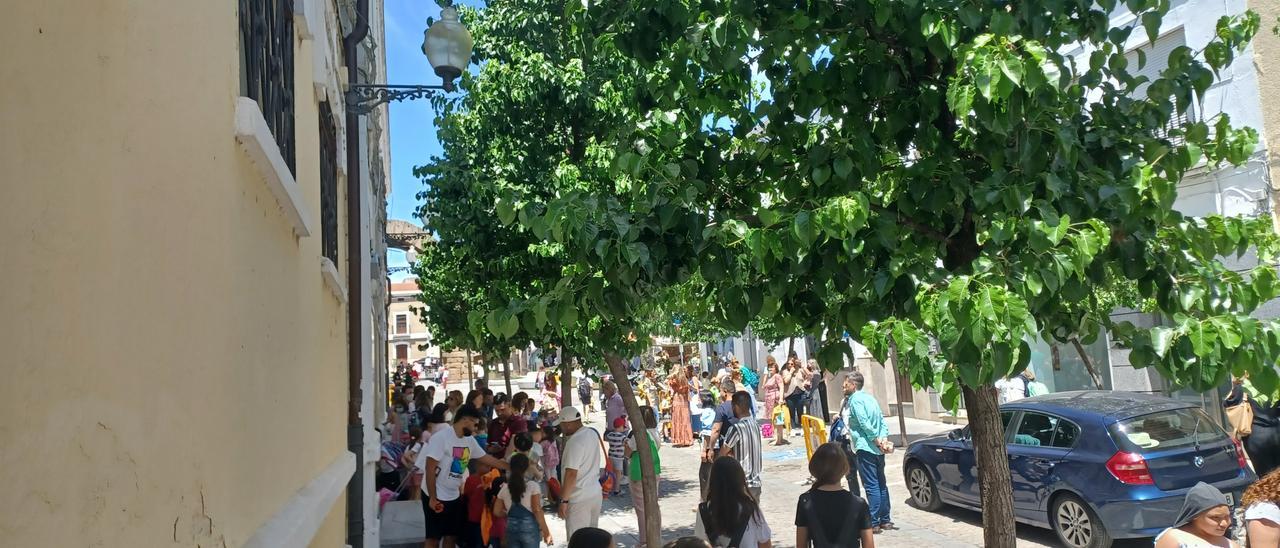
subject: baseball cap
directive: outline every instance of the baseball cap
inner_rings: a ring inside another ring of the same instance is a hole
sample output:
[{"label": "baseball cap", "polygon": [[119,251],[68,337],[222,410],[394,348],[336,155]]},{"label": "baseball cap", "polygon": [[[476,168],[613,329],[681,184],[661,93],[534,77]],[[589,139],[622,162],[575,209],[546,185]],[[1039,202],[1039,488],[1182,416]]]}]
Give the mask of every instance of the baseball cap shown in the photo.
[{"label": "baseball cap", "polygon": [[552,425],[557,426],[565,422],[569,422],[580,421],[582,418],[580,411],[574,406],[566,406],[561,409],[557,418],[553,421]]},{"label": "baseball cap", "polygon": [[626,427],[626,418],[621,416],[614,419],[613,426],[616,427]]}]

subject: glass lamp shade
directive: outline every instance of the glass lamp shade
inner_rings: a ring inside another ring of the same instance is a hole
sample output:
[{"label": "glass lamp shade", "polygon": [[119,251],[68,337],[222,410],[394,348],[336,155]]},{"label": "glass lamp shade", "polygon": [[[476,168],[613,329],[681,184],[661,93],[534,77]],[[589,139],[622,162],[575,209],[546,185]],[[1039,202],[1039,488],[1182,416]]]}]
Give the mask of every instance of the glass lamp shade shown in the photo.
[{"label": "glass lamp shade", "polygon": [[446,89],[452,89],[454,80],[461,76],[463,69],[469,64],[474,43],[470,34],[460,21],[456,9],[452,7],[442,8],[440,20],[432,24],[424,33],[423,51],[436,74],[442,78]]},{"label": "glass lamp shade", "polygon": [[415,249],[412,248],[406,251],[406,260],[411,266],[416,263],[416,261],[418,254]]}]

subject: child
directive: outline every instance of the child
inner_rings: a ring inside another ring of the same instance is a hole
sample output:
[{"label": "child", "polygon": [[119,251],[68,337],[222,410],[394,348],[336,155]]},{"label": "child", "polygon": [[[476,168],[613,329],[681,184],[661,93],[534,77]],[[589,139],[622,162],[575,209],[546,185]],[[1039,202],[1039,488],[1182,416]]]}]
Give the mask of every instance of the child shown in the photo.
[{"label": "child", "polygon": [[478,419],[477,426],[475,432],[474,439],[479,443],[481,447],[488,447],[488,420],[482,416],[482,417]]},{"label": "child", "polygon": [[715,418],[715,401],[711,392],[705,390],[700,394],[701,406],[700,425],[699,438],[704,447],[709,443]]},{"label": "child", "polygon": [[[492,517],[484,515],[490,512],[491,505],[489,490],[501,474],[479,460],[473,460],[472,465],[472,472],[464,482],[463,495],[466,501],[467,511],[467,524],[458,542],[458,546],[480,548],[490,545],[485,542],[482,525],[486,523],[496,524]],[[488,534],[492,539],[493,529],[492,525]]]},{"label": "child", "polygon": [[[507,458],[508,463],[517,454],[521,454],[532,460],[532,455],[534,446],[532,434],[526,432],[522,432],[513,436],[512,442],[514,450]],[[536,482],[542,480],[542,473],[540,469],[540,464],[535,465],[531,465],[529,469],[528,479]]]},{"label": "child", "polygon": [[555,427],[548,424],[541,427],[542,439],[540,443],[542,450],[542,468],[546,482],[548,500],[558,502],[559,496],[559,469],[560,456],[559,447],[556,440]]},{"label": "child", "polygon": [[620,492],[620,487],[627,484],[627,476],[624,472],[625,450],[625,443],[630,434],[625,416],[616,418],[611,430],[605,434],[605,439],[608,443],[608,455],[613,465],[614,469],[620,476],[619,480],[615,485],[615,489],[611,494],[617,496]]},{"label": "child", "polygon": [[505,533],[509,548],[538,548],[541,540],[551,545],[553,539],[544,517],[541,505],[540,495],[535,488],[524,480],[532,471],[530,460],[523,453],[514,453],[511,457],[511,464],[508,480],[499,488],[493,510],[495,518],[507,520]]}]

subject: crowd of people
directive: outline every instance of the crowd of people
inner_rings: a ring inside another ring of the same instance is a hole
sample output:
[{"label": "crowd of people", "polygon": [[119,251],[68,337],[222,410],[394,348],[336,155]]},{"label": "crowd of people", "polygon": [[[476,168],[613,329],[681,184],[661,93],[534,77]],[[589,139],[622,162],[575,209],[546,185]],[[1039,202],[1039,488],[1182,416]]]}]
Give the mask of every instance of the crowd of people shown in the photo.
[{"label": "crowd of people", "polygon": [[[537,547],[561,538],[572,548],[614,546],[611,534],[598,528],[604,498],[628,492],[639,525],[639,546],[647,546],[645,502],[658,494],[647,492],[641,480],[640,452],[647,448],[660,481],[662,466],[660,446],[697,447],[701,462],[699,473],[700,501],[695,510],[695,536],[668,542],[664,547],[770,548],[776,533],[760,506],[763,488],[765,440],[785,445],[801,415],[823,415],[814,406],[824,377],[815,364],[792,356],[781,366],[771,356],[759,377],[730,357],[714,372],[698,372],[698,361],[661,375],[652,368],[634,372],[643,433],[635,431],[614,379],[582,375],[576,387],[580,406],[564,405],[554,396],[560,380],[550,371],[539,377],[539,401],[523,392],[512,395],[490,391],[482,378],[468,394],[450,390],[438,404],[436,387],[400,386],[393,391],[379,485],[393,496],[422,500],[427,547]],[[874,547],[877,535],[894,530],[884,459],[895,450],[879,402],[864,389],[864,376],[853,370],[837,377],[843,393],[828,442],[816,448],[809,459],[810,488],[797,498],[793,524],[797,547]],[[1275,470],[1275,403],[1250,392],[1248,384],[1238,382],[1226,405],[1252,405],[1245,446],[1260,478],[1242,497],[1240,518],[1252,546],[1280,545],[1280,471]],[[1156,547],[1235,546],[1227,535],[1232,523],[1229,501],[1213,487],[1203,483],[1190,490],[1177,523],[1156,538]],[[1032,374],[1023,374],[1000,387],[1011,400],[1041,392]],[[563,536],[549,529],[545,512],[553,512],[565,521]],[[589,427],[589,414],[598,410],[605,416],[602,425]]]}]

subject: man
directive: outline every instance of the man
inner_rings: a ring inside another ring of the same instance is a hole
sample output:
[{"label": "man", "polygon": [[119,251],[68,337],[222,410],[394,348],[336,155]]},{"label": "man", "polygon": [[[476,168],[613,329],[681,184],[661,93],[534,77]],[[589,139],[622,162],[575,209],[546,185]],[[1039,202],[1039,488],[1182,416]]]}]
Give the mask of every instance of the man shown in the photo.
[{"label": "man", "polygon": [[731,398],[732,409],[736,420],[728,430],[719,453],[720,457],[731,455],[739,461],[745,474],[748,487],[758,502],[761,494],[762,442],[760,426],[751,413],[752,399],[748,391],[737,391]]},{"label": "man", "polygon": [[877,533],[886,529],[897,529],[890,519],[890,503],[885,472],[884,448],[889,447],[887,427],[878,401],[863,390],[864,377],[857,371],[848,374],[853,393],[848,397],[849,432],[857,458],[859,470],[869,507],[873,532]]},{"label": "man", "polygon": [[422,483],[422,497],[426,534],[425,548],[453,548],[467,521],[466,506],[461,494],[464,479],[472,458],[493,467],[504,470],[508,468],[507,463],[486,453],[473,436],[481,415],[473,406],[465,405],[458,409],[453,418],[453,428],[442,430],[434,434],[416,459],[415,466],[424,470],[424,479]]},{"label": "man", "polygon": [[625,405],[615,383],[611,380],[605,380],[601,386],[606,397],[605,405],[606,417],[605,425],[612,425],[617,418],[622,417],[626,417]]},{"label": "man", "polygon": [[487,453],[504,459],[516,434],[529,431],[527,422],[512,405],[512,399],[504,393],[496,395],[494,402],[496,417],[488,426],[488,444]]},{"label": "man", "polygon": [[592,429],[583,427],[581,412],[575,406],[564,406],[552,426],[558,426],[567,439],[561,459],[562,475],[562,490],[558,513],[566,521],[566,538],[570,538],[579,528],[598,527],[603,496],[599,482],[600,471],[603,454],[603,442],[599,433]]},{"label": "man", "polygon": [[856,454],[853,448],[853,441],[852,434],[849,428],[852,419],[850,415],[849,399],[856,391],[854,387],[851,374],[845,374],[842,382],[843,396],[840,413],[840,417],[846,427],[840,443],[849,465],[849,470],[846,477],[848,484],[849,492],[861,496],[861,489],[858,477],[858,462]]},{"label": "man", "polygon": [[709,442],[704,446],[699,474],[702,501],[706,499],[708,481],[712,462],[722,446],[722,436],[727,434],[729,428],[736,420],[736,416],[733,410],[732,399],[736,391],[735,381],[726,376],[719,381],[721,402],[715,409],[715,417],[712,427]]},{"label": "man", "polygon": [[[590,378],[584,373],[579,379],[578,390],[578,394],[583,407],[589,414],[593,409],[591,401],[592,385]],[[607,422],[607,424],[612,424],[612,422]]]}]

